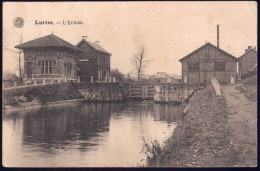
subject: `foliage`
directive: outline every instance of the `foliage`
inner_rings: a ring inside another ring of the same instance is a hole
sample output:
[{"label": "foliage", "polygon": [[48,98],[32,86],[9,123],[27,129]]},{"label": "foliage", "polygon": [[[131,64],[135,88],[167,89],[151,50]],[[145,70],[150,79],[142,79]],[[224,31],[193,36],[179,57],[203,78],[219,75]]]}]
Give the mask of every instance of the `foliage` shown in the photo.
[{"label": "foliage", "polygon": [[30,101],[36,100],[40,103],[42,104],[46,104],[48,102],[52,102],[66,100],[77,99],[82,98],[81,94],[79,93],[77,89],[77,85],[74,83],[63,83],[61,84],[56,84],[41,86],[34,87],[30,87],[23,89],[18,89],[9,91],[5,91],[3,95],[4,97],[4,105],[13,105],[11,106],[17,105],[17,103],[15,99],[15,97],[24,96],[27,100],[27,102],[32,102]]},{"label": "foliage", "polygon": [[149,138],[147,142],[143,137],[143,144],[144,142],[143,146],[142,151],[146,156],[146,160],[147,164],[152,162],[156,162],[156,158],[159,154],[160,156],[161,151],[162,151],[159,141],[155,139],[156,140],[149,140]]},{"label": "foliage", "polygon": [[124,80],[124,74],[121,72],[116,68],[112,69],[111,68],[110,75],[113,79],[114,76],[116,80],[116,82],[123,82]]}]

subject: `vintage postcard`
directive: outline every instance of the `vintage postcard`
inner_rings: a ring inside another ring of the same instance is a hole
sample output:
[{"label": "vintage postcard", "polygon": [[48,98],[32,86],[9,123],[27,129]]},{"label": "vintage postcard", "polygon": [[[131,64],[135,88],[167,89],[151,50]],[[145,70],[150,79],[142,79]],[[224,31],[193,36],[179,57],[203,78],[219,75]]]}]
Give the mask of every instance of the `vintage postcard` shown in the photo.
[{"label": "vintage postcard", "polygon": [[257,6],[257,1],[183,1],[171,2],[167,1],[111,2],[3,2],[2,65],[2,163],[3,167],[257,167]]}]

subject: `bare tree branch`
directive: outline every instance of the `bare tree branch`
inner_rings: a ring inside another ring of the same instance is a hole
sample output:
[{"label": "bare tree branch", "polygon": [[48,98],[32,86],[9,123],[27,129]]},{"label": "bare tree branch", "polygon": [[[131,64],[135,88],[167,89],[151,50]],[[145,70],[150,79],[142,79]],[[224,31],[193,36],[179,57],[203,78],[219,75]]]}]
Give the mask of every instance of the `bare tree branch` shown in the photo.
[{"label": "bare tree branch", "polygon": [[138,82],[140,82],[141,76],[144,71],[144,69],[148,67],[148,66],[151,61],[152,60],[147,60],[146,57],[146,49],[144,45],[142,45],[139,51],[139,52],[136,53],[131,60],[131,62],[133,66],[135,71],[138,75]]}]

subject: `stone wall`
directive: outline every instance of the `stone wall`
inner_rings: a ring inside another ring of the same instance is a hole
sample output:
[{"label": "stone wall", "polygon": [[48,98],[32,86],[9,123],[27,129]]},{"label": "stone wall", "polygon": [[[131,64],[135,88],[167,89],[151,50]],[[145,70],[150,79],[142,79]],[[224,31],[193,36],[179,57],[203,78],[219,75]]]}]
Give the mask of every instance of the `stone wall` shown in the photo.
[{"label": "stone wall", "polygon": [[84,98],[85,100],[90,101],[114,101],[129,100],[129,84],[127,83],[78,83],[78,90]]}]

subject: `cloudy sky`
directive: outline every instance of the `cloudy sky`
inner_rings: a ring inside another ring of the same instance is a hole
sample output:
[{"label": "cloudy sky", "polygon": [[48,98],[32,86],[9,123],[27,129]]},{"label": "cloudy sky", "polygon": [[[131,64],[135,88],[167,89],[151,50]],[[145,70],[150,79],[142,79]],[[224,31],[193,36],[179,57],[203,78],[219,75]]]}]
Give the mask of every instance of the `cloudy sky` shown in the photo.
[{"label": "cloudy sky", "polygon": [[[136,52],[141,45],[145,46],[147,51],[146,56],[153,61],[145,73],[152,74],[158,72],[164,72],[181,74],[181,65],[178,60],[194,50],[205,44],[206,41],[216,45],[216,25],[220,23],[220,48],[237,57],[243,54],[246,46],[257,46],[257,6],[256,2],[245,2],[241,1],[235,2],[191,2],[187,2],[50,2],[46,3],[38,2],[5,2],[3,10],[3,70],[13,71],[17,64],[16,60],[18,55],[14,46],[19,44],[19,38],[22,33],[24,42],[48,35],[52,33],[69,42],[75,45],[81,40],[81,36],[88,35],[88,40],[93,41],[99,40],[102,47],[111,53],[111,67],[120,69],[123,73],[132,72],[132,67],[130,63],[130,59]],[[44,21],[62,22],[64,20],[68,20],[83,21],[84,25],[45,25],[35,26],[35,20]],[[13,23],[14,17],[23,17],[25,22],[24,27],[20,28],[14,27]]]}]

